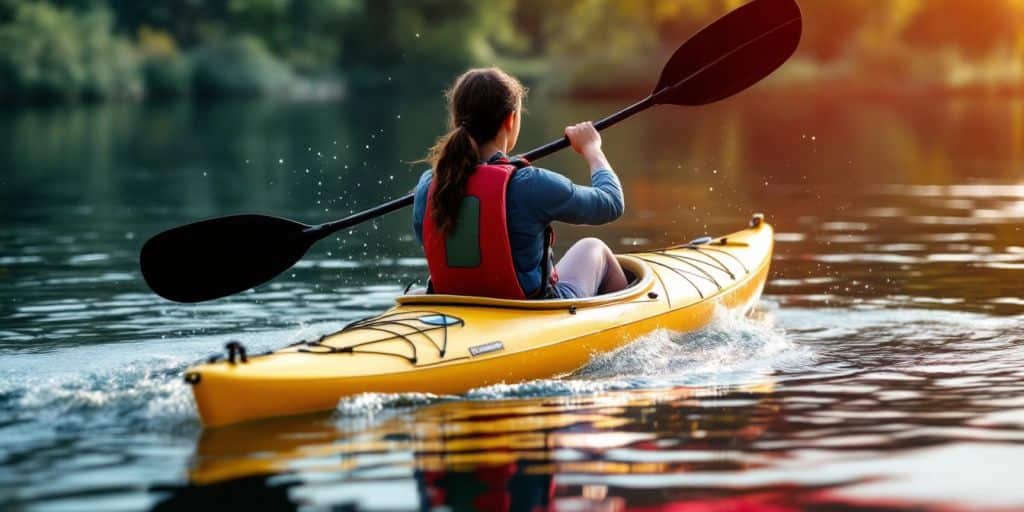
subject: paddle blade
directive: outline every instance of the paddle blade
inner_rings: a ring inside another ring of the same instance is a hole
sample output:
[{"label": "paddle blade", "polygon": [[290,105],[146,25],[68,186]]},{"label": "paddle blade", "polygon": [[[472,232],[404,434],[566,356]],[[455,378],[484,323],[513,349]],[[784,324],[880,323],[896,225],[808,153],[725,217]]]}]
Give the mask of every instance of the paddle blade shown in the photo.
[{"label": "paddle blade", "polygon": [[708,104],[731,96],[753,85],[780,67],[796,50],[802,34],[802,17],[799,7],[794,0],[754,0],[729,13],[703,29],[684,43],[673,55],[664,69],[652,95],[655,103],[691,106]]},{"label": "paddle blade", "polygon": [[158,295],[176,302],[195,303],[223,297],[249,289],[267,281],[294,265],[315,241],[315,237],[304,236],[304,231],[310,226],[287,219],[257,215],[236,215],[202,221],[168,230],[153,237],[143,246],[140,257],[141,270],[147,284]]}]

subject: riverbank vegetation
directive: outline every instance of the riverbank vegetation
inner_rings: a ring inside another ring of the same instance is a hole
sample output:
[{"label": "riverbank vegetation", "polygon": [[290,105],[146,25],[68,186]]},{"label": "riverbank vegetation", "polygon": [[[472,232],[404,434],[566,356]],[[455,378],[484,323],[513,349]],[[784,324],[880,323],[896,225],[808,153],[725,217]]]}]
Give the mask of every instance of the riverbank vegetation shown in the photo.
[{"label": "riverbank vegetation", "polygon": [[[636,92],[651,83],[650,73],[680,41],[722,13],[743,3],[739,0],[678,1],[572,0],[551,3],[541,0],[233,0],[142,2],[119,0],[0,0],[0,102],[29,103],[241,96],[337,97],[347,88],[378,90],[388,86],[436,91],[460,69],[481,64],[501,64],[531,82],[565,95],[613,95]],[[1020,91],[1024,79],[1024,0],[804,0],[806,35],[796,60],[772,80],[776,84],[832,83],[855,88],[876,89]]]}]

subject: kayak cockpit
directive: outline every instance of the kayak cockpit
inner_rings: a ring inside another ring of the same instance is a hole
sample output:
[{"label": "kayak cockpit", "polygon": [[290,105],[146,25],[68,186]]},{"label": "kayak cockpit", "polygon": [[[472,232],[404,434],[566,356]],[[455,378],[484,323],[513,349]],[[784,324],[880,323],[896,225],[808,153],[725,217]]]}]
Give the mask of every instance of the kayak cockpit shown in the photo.
[{"label": "kayak cockpit", "polygon": [[397,297],[396,302],[400,305],[469,305],[537,310],[552,309],[564,309],[572,306],[582,308],[626,301],[648,293],[654,285],[655,280],[654,273],[649,264],[635,257],[619,254],[618,260],[626,274],[632,277],[630,286],[617,292],[579,299],[514,300],[484,297],[436,294],[408,294]]}]

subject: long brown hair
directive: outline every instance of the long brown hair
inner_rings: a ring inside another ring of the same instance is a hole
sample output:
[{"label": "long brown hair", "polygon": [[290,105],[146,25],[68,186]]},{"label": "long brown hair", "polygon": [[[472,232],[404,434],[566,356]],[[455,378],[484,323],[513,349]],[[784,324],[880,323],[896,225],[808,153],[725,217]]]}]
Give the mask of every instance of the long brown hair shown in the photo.
[{"label": "long brown hair", "polygon": [[493,139],[497,134],[504,120],[520,106],[526,90],[517,80],[498,68],[480,68],[467,71],[458,77],[452,87],[446,93],[449,114],[448,133],[438,139],[425,160],[433,166],[435,185],[434,192],[430,199],[433,213],[432,220],[442,233],[447,234],[454,228],[468,179],[482,159],[479,146]]}]

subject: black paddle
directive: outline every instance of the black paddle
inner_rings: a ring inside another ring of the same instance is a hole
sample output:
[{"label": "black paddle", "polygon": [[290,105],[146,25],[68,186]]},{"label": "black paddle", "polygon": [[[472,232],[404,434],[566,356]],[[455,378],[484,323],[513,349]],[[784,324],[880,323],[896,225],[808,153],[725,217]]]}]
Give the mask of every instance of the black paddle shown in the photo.
[{"label": "black paddle", "polygon": [[[282,218],[259,215],[237,215],[212,219],[177,227],[154,236],[142,248],[140,262],[144,278],[153,291],[169,300],[192,303],[224,297],[258,286],[290,268],[303,256],[312,244],[336,232],[413,204],[413,193],[339,220],[314,226]],[[648,97],[595,123],[597,129],[602,130],[655,105],[666,104],[693,106],[708,104],[732,96],[765,78],[784,63],[797,48],[802,33],[802,17],[795,0],[753,0],[722,17],[686,41],[669,59],[654,90]],[[522,155],[527,160],[533,161],[570,146],[568,139],[564,137]]]}]

